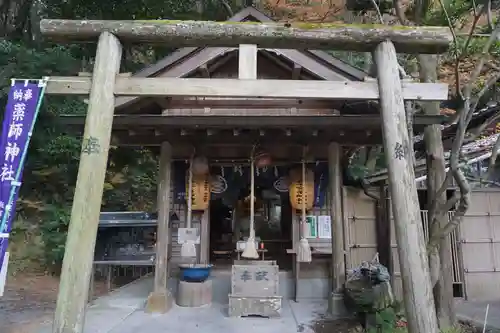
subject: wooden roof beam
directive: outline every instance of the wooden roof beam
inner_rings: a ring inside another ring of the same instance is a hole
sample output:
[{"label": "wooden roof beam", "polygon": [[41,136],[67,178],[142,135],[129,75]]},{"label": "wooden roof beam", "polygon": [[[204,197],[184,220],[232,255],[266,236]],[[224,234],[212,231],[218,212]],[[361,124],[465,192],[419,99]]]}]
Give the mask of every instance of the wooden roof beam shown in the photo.
[{"label": "wooden roof beam", "polygon": [[[203,155],[210,159],[210,163],[224,162],[235,163],[248,163],[250,153],[254,142],[244,144],[224,145],[203,145]],[[287,144],[279,143],[281,144],[261,144],[262,148],[272,155],[273,163],[278,164],[282,163],[287,164],[291,162],[301,162],[303,143]],[[174,159],[185,160],[189,158],[192,153],[192,143],[177,143],[172,146]],[[326,160],[326,152],[324,143],[309,144],[309,155],[314,157],[317,160]],[[120,142],[119,138],[114,137],[114,144],[120,146],[142,146],[132,142],[133,143]],[[152,150],[160,145],[154,143],[145,144]]]},{"label": "wooden roof beam", "polygon": [[[377,82],[329,81],[300,80],[228,79],[195,79],[173,78],[149,78],[123,77],[117,76],[114,90],[115,96],[147,96],[151,97],[166,96],[230,97],[243,98],[250,98],[254,97],[267,98],[323,99],[336,100],[376,100],[380,98]],[[403,82],[403,96],[404,100],[439,101],[448,99],[448,85],[443,83],[417,83]],[[91,78],[83,77],[52,77],[49,81],[47,87],[47,94],[82,95],[88,95],[91,87]]]},{"label": "wooden roof beam", "polygon": [[[369,128],[378,129],[381,124],[381,119],[379,115],[350,115],[296,116],[219,116],[215,115],[195,116],[190,115],[184,116],[138,115],[114,115],[113,128],[162,127],[160,128],[173,127],[190,128],[194,127],[201,128],[253,128],[257,129],[274,128],[288,129],[295,128],[341,128],[345,129],[354,128],[362,128],[366,130]],[[446,116],[415,115],[413,122],[415,126],[423,126],[442,123],[446,121]],[[85,116],[66,115],[58,118],[62,124],[69,125],[83,126],[85,123]]]},{"label": "wooden roof beam", "polygon": [[283,99],[242,99],[198,98],[176,98],[170,100],[170,103],[169,107],[173,109],[194,109],[208,107],[219,109],[233,109],[237,108],[246,109],[261,109],[284,108],[298,107],[302,109],[323,109],[330,110],[340,105],[335,105],[332,101],[324,100],[317,100]]},{"label": "wooden roof beam", "polygon": [[154,20],[139,21],[43,19],[40,23],[41,34],[52,40],[64,42],[82,41],[80,42],[96,41],[101,32],[108,31],[116,35],[122,42],[167,44],[174,46],[236,46],[240,44],[254,44],[262,48],[281,48],[286,49],[292,46],[297,49],[318,49],[369,52],[373,51],[378,44],[386,40],[391,40],[398,53],[443,53],[447,51],[452,40],[452,35],[447,27],[414,27],[392,26],[370,24],[364,25],[295,23],[270,23],[258,24],[230,22],[184,21]]}]

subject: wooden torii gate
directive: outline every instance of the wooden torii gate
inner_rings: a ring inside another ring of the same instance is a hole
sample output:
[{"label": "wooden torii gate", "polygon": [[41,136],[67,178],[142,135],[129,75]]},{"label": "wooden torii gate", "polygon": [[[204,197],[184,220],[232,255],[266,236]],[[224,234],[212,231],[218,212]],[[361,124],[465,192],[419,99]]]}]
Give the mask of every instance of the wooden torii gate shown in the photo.
[{"label": "wooden torii gate", "polygon": [[[53,78],[48,82],[47,93],[89,95],[89,104],[84,133],[83,145],[74,199],[53,329],[53,333],[82,333],[83,328],[93,254],[97,230],[115,106],[115,96],[168,96],[247,97],[373,100],[380,100],[384,146],[388,166],[392,203],[405,298],[404,302],[408,317],[410,333],[438,333],[417,194],[411,156],[404,105],[404,100],[447,100],[447,86],[442,84],[401,82],[395,53],[442,53],[448,49],[453,37],[447,28],[433,27],[391,27],[379,25],[297,24],[265,24],[189,21],[133,21],[51,20],[41,21],[41,33],[54,41],[85,42],[99,40],[92,78],[75,77]],[[347,82],[235,79],[187,79],[123,77],[119,75],[122,47],[120,41],[136,43],[152,43],[175,46],[235,46],[241,44],[253,44],[260,47],[343,50],[373,52],[378,71],[378,82]],[[155,287],[156,296],[166,302],[166,273]],[[159,218],[159,238],[167,228],[167,218]],[[156,269],[166,266],[166,257],[159,252]],[[335,265],[342,263],[344,254],[339,252]],[[336,287],[341,289],[343,281],[334,280]],[[159,241],[158,247],[166,246],[166,241]]]}]

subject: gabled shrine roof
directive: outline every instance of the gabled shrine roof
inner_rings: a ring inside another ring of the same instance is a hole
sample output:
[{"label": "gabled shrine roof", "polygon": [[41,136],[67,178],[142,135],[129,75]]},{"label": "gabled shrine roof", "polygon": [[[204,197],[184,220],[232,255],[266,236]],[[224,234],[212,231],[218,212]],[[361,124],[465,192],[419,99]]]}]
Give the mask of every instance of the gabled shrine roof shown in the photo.
[{"label": "gabled shrine roof", "polygon": [[[295,66],[300,66],[301,69],[315,79],[322,80],[336,80],[363,81],[369,74],[323,51],[317,50],[271,49],[259,49],[259,52],[264,52],[283,64],[283,60],[292,72]],[[185,47],[176,50],[172,54],[149,66],[133,74],[134,77],[187,77],[196,72],[196,71],[217,59],[222,57],[235,50],[234,48],[220,47]],[[227,21],[242,22],[246,21],[263,22],[270,22],[274,20],[253,7],[247,7],[234,15]],[[134,104],[145,98],[138,97],[118,97],[116,103],[116,108],[123,109]]]}]

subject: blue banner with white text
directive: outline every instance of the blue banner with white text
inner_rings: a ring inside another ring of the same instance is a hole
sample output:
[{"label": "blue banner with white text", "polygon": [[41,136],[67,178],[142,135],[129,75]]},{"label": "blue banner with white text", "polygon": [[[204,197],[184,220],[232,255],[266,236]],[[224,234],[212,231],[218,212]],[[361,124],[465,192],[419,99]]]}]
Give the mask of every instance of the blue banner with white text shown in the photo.
[{"label": "blue banner with white text", "polygon": [[39,98],[41,98],[42,85],[38,83],[30,83],[26,81],[14,82],[8,95],[8,101],[4,115],[0,145],[3,160],[1,165],[0,184],[0,267],[3,267],[5,255],[8,244],[8,240],[12,226],[12,222],[15,215],[15,207],[18,196],[22,178],[22,174],[24,159],[31,135],[32,126],[36,119],[36,115]]}]

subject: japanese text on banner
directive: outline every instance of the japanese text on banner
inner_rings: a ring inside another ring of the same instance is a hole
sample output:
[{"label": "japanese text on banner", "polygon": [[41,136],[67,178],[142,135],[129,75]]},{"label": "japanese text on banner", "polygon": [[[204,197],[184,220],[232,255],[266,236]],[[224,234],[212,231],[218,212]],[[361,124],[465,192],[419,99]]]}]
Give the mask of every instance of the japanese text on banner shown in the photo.
[{"label": "japanese text on banner", "polygon": [[15,210],[15,204],[18,197],[21,180],[23,165],[23,154],[29,142],[30,133],[35,116],[42,87],[37,83],[17,82],[11,87],[3,120],[0,148],[2,161],[0,163],[0,232],[0,267],[2,266],[7,248],[9,235]]}]

